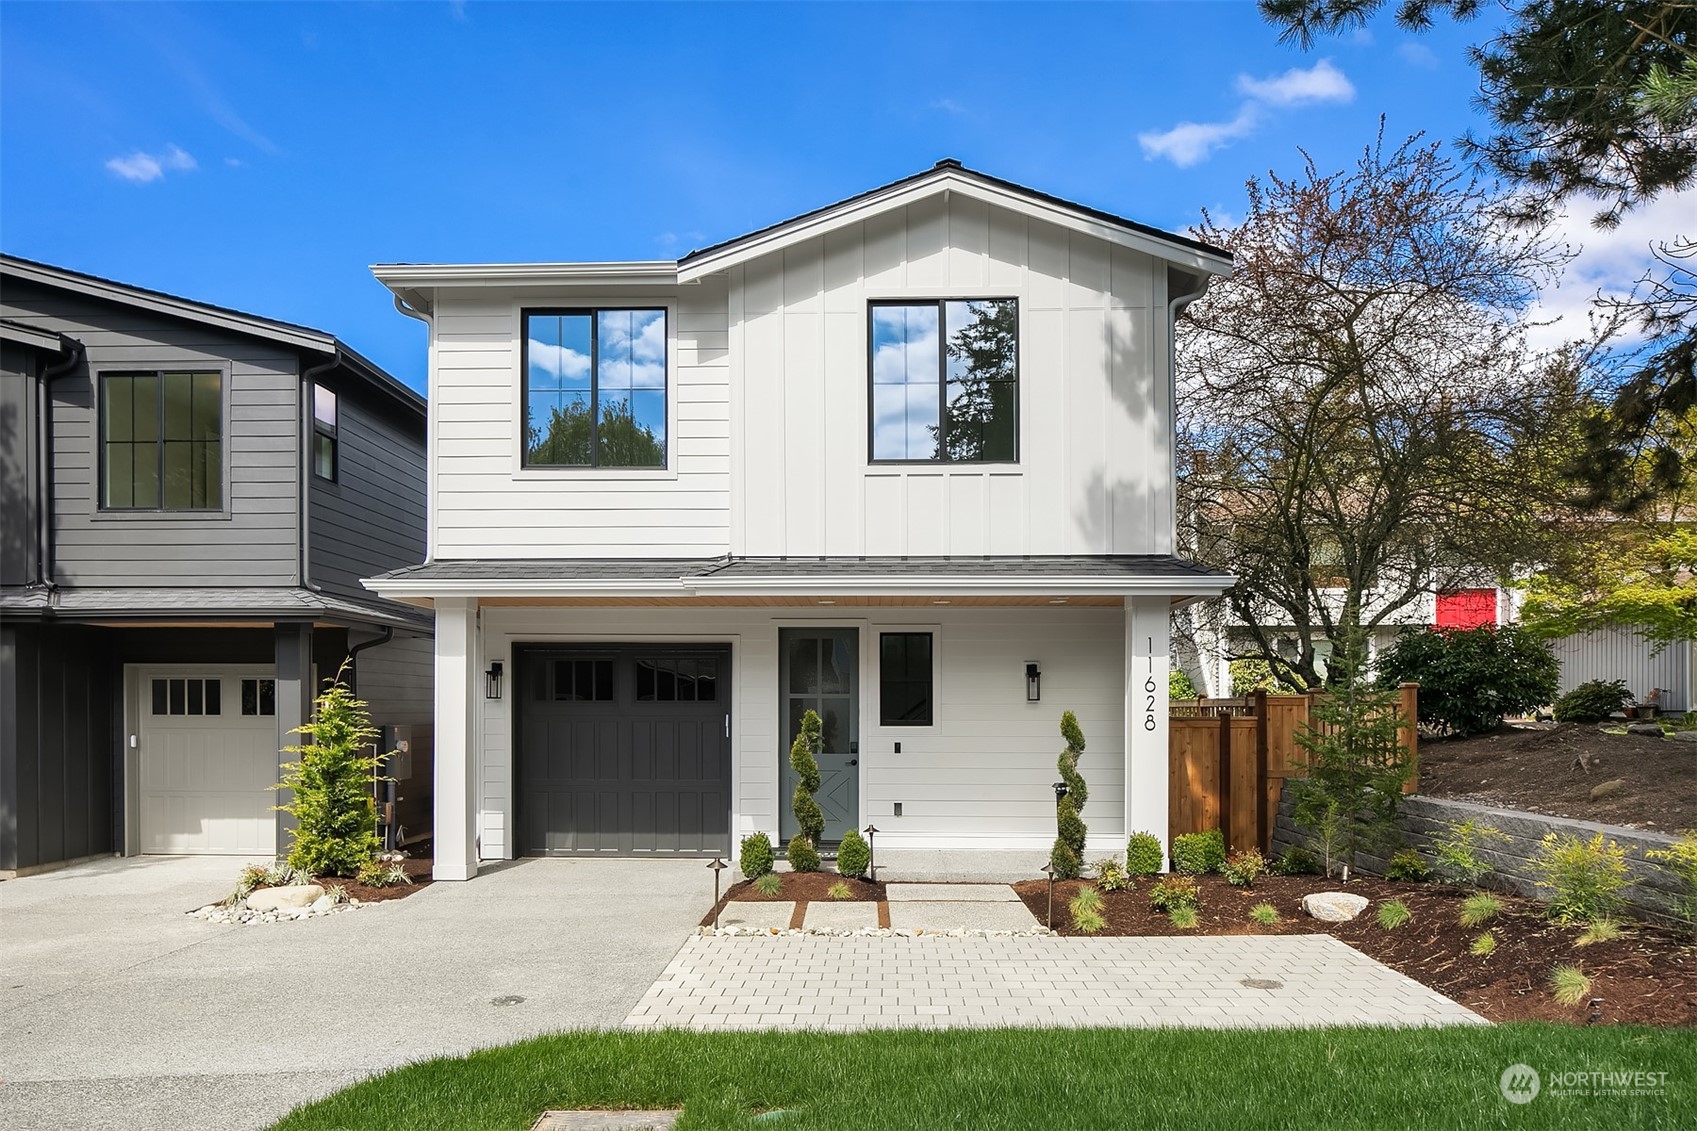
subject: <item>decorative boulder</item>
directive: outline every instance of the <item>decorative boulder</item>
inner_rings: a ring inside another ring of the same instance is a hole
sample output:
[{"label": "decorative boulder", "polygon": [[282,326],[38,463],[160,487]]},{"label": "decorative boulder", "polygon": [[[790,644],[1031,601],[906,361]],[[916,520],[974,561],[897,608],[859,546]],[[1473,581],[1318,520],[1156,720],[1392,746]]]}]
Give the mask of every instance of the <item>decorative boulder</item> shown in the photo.
[{"label": "decorative boulder", "polygon": [[1670,737],[1676,741],[1688,743],[1697,743],[1697,730],[1680,730],[1673,733]]},{"label": "decorative boulder", "polygon": [[1312,917],[1327,922],[1342,922],[1355,919],[1368,906],[1369,900],[1359,895],[1341,892],[1320,892],[1304,896],[1302,903],[1303,910]]},{"label": "decorative boulder", "polygon": [[1625,791],[1626,783],[1624,779],[1614,779],[1599,784],[1590,790],[1590,798],[1595,801],[1605,799],[1619,794]]},{"label": "decorative boulder", "polygon": [[323,888],[316,884],[307,884],[263,889],[250,893],[246,900],[248,909],[261,912],[293,909],[310,907],[315,901],[326,894]]},{"label": "decorative boulder", "polygon": [[1628,734],[1633,735],[1661,738],[1663,734],[1662,728],[1654,723],[1640,723],[1629,725],[1626,729]]}]

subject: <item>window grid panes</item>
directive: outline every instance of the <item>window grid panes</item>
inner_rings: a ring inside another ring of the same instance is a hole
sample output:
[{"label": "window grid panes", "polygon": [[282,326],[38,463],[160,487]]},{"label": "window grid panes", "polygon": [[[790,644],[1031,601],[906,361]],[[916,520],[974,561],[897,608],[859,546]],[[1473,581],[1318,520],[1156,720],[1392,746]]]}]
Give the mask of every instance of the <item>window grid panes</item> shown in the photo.
[{"label": "window grid panes", "polygon": [[221,680],[214,678],[156,678],[151,681],[151,713],[156,716],[220,716],[222,712]]},{"label": "window grid panes", "polygon": [[876,302],[870,305],[871,371],[871,457],[872,461],[1015,462],[1018,456],[1017,302],[1013,299]]},{"label": "window grid panes", "polygon": [[613,661],[608,660],[560,660],[553,663],[553,676],[552,699],[565,701],[614,701]]},{"label": "window grid panes", "polygon": [[933,720],[933,634],[926,632],[880,633],[880,724],[886,726],[929,726]]},{"label": "window grid panes", "polygon": [[717,664],[707,659],[639,659],[636,663],[636,697],[639,702],[711,702],[716,700]]},{"label": "window grid panes", "polygon": [[217,372],[112,373],[101,376],[102,508],[118,510],[216,510],[222,507],[222,375]]},{"label": "window grid panes", "polygon": [[313,386],[314,433],[313,438],[313,472],[318,477],[332,482],[336,481],[338,473],[338,403],[337,394],[321,385]]},{"label": "window grid panes", "polygon": [[662,309],[533,310],[525,313],[525,412],[524,459],[528,466],[665,468],[667,459],[667,346],[666,311]]}]

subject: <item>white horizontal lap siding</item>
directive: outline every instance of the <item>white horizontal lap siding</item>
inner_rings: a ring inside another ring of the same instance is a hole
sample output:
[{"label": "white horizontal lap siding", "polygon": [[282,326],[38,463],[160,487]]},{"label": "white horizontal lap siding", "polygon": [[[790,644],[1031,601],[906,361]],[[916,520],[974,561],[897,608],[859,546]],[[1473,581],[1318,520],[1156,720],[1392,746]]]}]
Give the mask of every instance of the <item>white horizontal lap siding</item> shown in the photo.
[{"label": "white horizontal lap siding", "polygon": [[[710,280],[700,285],[616,295],[569,291],[445,290],[439,294],[433,343],[431,507],[431,546],[439,558],[520,558],[598,556],[714,556],[729,549],[729,397],[725,300],[723,282]],[[559,472],[518,469],[522,418],[520,359],[521,308],[658,304],[669,305],[668,468],[665,473],[622,473],[616,470]]]},{"label": "white horizontal lap siding", "polygon": [[[736,267],[729,272],[733,552],[753,555],[1170,553],[1171,459],[1164,334],[1165,267],[1154,258],[968,199],[939,195]],[[869,465],[868,304],[872,299],[1012,297],[1020,301],[1020,458],[1016,465]]]},{"label": "white horizontal lap siding", "polygon": [[[512,828],[512,713],[517,696],[512,655],[515,644],[654,641],[733,645],[732,832],[764,831],[776,835],[784,805],[778,772],[787,750],[780,732],[778,631],[787,626],[846,626],[861,629],[861,820],[878,824],[882,844],[1042,848],[1055,835],[1053,795],[1061,713],[1073,709],[1086,733],[1087,750],[1080,767],[1092,791],[1084,816],[1093,838],[1123,837],[1123,612],[1118,609],[844,609],[823,617],[804,610],[491,608],[482,611],[483,663],[502,659],[511,675],[502,700],[477,699],[473,706],[480,714],[479,789],[480,835],[484,859],[500,858],[515,851],[506,831]],[[879,727],[876,652],[879,628],[928,627],[937,631],[936,710],[932,727]],[[1042,701],[1026,702],[1024,664],[1034,660],[1042,666]],[[902,818],[892,816],[896,800],[905,806]]]},{"label": "white horizontal lap siding", "polygon": [[1643,699],[1653,687],[1662,689],[1661,706],[1667,710],[1689,710],[1693,708],[1688,680],[1689,676],[1690,645],[1674,643],[1656,653],[1654,646],[1629,629],[1606,628],[1594,632],[1571,635],[1554,642],[1555,654],[1561,666],[1560,690],[1565,693],[1582,683],[1593,680],[1623,680],[1636,697]]}]

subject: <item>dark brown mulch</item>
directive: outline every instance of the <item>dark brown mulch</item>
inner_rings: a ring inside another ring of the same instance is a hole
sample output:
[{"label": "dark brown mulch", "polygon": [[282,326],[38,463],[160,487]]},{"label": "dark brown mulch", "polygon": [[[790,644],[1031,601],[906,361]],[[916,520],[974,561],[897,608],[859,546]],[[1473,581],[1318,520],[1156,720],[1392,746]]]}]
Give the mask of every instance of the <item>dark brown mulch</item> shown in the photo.
[{"label": "dark brown mulch", "polygon": [[[1419,790],[1421,794],[1670,833],[1697,826],[1697,744],[1662,738],[1601,733],[1595,725],[1563,724],[1552,728],[1528,729],[1505,727],[1492,734],[1457,740],[1422,740],[1420,747]],[[1590,799],[1592,787],[1618,779],[1627,783],[1621,793],[1596,801]]]},{"label": "dark brown mulch", "polygon": [[379,887],[375,887],[358,883],[350,878],[327,876],[317,877],[315,881],[327,890],[334,885],[342,886],[349,898],[356,899],[363,903],[399,900],[415,893],[432,884],[433,858],[409,858],[401,862],[402,866],[413,883]]},{"label": "dark brown mulch", "polygon": [[[1559,964],[1577,965],[1594,980],[1590,997],[1602,999],[1600,1022],[1697,1027],[1697,948],[1690,939],[1660,928],[1630,923],[1622,939],[1580,947],[1574,943],[1581,930],[1549,922],[1540,903],[1501,895],[1504,911],[1488,924],[1498,944],[1491,956],[1475,957],[1467,947],[1485,928],[1462,928],[1457,919],[1465,892],[1445,886],[1359,878],[1345,885],[1315,877],[1263,877],[1252,890],[1232,887],[1214,875],[1199,878],[1198,928],[1182,931],[1149,905],[1150,879],[1138,880],[1134,891],[1103,892],[1104,935],[1269,934],[1327,933],[1494,1021],[1541,1020],[1586,1023],[1589,1003],[1569,1008],[1555,1003],[1548,985],[1549,972]],[[1300,909],[1302,895],[1341,888],[1374,901],[1356,921],[1334,924],[1313,920]],[[1066,906],[1083,882],[1066,881],[1055,884],[1055,928],[1061,935],[1077,935]],[[1377,903],[1394,897],[1402,899],[1413,916],[1405,926],[1389,932],[1376,924]],[[1046,915],[1047,882],[1033,879],[1013,886],[1040,922]],[[1250,908],[1263,901],[1273,905],[1282,919],[1268,928],[1247,919]]]},{"label": "dark brown mulch", "polygon": [[[750,881],[739,882],[728,890],[717,905],[704,916],[700,925],[710,926],[729,901],[770,902],[794,901],[800,904],[811,901],[831,902],[880,901],[884,899],[884,884],[846,877],[830,872],[798,873],[777,873],[783,886],[777,894],[768,896],[758,891]],[[851,894],[847,900],[837,900],[829,895],[829,888],[840,882],[847,886]]]}]

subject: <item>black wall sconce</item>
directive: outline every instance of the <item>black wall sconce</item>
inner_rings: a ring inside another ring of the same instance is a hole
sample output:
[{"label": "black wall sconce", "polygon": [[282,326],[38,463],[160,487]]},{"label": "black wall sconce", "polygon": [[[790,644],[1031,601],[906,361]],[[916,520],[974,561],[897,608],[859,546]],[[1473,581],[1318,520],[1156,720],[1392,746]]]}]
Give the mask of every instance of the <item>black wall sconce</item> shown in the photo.
[{"label": "black wall sconce", "polygon": [[502,699],[503,663],[497,660],[492,662],[485,675],[486,682],[485,689],[487,699],[496,700]]},{"label": "black wall sconce", "polygon": [[1027,702],[1038,702],[1041,698],[1041,675],[1038,663],[1029,661],[1025,666],[1025,674],[1027,698]]}]

